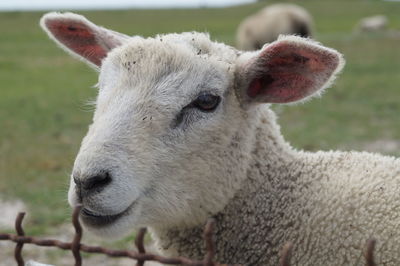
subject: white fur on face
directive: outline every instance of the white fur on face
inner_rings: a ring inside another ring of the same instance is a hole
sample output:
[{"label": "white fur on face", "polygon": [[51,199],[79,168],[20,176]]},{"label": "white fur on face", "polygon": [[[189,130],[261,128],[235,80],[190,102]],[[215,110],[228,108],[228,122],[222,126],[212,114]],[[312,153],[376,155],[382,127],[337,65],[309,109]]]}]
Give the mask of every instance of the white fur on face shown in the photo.
[{"label": "white fur on face", "polygon": [[[89,228],[102,235],[118,235],[138,226],[171,226],[181,224],[188,225],[202,222],[206,217],[222,208],[238,187],[241,179],[244,175],[244,169],[229,162],[223,162],[224,154],[230,145],[241,124],[243,115],[233,91],[233,77],[234,67],[228,59],[234,59],[236,55],[231,48],[210,42],[207,36],[198,34],[160,36],[154,39],[133,38],[130,42],[112,51],[102,65],[99,81],[99,91],[93,123],[84,139],[74,167],[74,175],[87,176],[100,171],[109,171],[113,181],[100,193],[83,199],[84,206],[97,213],[104,215],[114,215],[129,209],[126,215],[118,220],[111,226]],[[195,109],[188,110],[181,119],[180,115],[183,108],[191,103],[202,91],[221,96],[222,100],[215,112],[205,113]],[[69,201],[73,205],[77,202],[75,190],[75,185],[71,182]],[[231,169],[237,168],[236,174],[226,178],[227,167]]]}]

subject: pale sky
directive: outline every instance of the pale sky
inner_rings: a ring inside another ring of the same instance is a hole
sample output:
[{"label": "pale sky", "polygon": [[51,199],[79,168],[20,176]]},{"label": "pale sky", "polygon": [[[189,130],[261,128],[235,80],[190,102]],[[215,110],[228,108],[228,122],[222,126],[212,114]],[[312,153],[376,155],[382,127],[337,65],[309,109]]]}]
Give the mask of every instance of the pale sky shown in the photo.
[{"label": "pale sky", "polygon": [[62,10],[69,9],[67,10],[86,9],[107,9],[130,8],[173,8],[196,7],[220,7],[255,2],[255,0],[0,0],[0,10]]}]

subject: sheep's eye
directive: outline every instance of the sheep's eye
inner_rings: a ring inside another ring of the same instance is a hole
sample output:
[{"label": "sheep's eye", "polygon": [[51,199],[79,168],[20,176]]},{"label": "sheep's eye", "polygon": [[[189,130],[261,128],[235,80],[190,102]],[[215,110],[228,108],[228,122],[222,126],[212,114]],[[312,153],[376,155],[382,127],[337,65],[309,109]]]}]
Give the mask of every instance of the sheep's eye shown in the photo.
[{"label": "sheep's eye", "polygon": [[192,122],[200,118],[198,115],[196,117],[196,112],[192,112],[189,110],[197,109],[202,112],[207,113],[213,112],[218,106],[221,101],[221,97],[209,93],[203,92],[192,102],[183,108],[173,121],[172,128],[175,128],[182,124],[185,120],[187,123]]},{"label": "sheep's eye", "polygon": [[204,93],[202,94],[201,94],[193,101],[191,105],[201,111],[206,112],[210,112],[215,110],[219,104],[221,99],[219,96],[213,95],[208,93]]}]

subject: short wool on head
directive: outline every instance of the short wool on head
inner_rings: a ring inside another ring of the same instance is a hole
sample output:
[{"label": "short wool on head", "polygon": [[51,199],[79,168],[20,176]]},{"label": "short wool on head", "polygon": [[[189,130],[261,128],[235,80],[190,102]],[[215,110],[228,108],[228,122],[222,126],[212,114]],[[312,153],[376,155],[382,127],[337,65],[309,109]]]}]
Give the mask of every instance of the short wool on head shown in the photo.
[{"label": "short wool on head", "polygon": [[207,34],[192,32],[188,33],[159,35],[153,38],[132,37],[98,26],[81,16],[70,13],[49,13],[42,17],[41,25],[53,40],[68,52],[99,70],[99,89],[93,121],[77,155],[72,173],[68,198],[71,205],[83,204],[81,218],[86,228],[96,234],[105,237],[119,237],[141,226],[148,226],[161,253],[201,259],[203,255],[202,228],[208,217],[216,217],[216,260],[227,264],[261,265],[277,265],[280,249],[288,240],[294,244],[292,263],[296,265],[360,265],[365,241],[373,236],[377,239],[376,263],[399,266],[400,262],[399,210],[400,206],[400,160],[392,157],[362,152],[319,151],[314,153],[296,150],[284,140],[270,104],[286,104],[300,102],[320,95],[333,81],[345,64],[341,54],[312,40],[294,36],[282,36],[276,41],[255,52],[243,52],[224,44],[211,41]]}]

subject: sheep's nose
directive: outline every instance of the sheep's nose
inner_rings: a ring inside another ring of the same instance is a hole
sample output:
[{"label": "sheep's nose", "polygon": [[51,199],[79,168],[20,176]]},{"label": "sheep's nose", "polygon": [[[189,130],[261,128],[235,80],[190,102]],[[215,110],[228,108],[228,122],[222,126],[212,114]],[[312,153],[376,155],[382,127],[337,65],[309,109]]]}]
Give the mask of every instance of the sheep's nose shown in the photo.
[{"label": "sheep's nose", "polygon": [[103,171],[94,175],[86,177],[80,177],[76,175],[73,176],[74,183],[76,184],[78,190],[81,197],[86,195],[91,192],[98,191],[99,191],[107,186],[111,181],[111,176],[108,171]]}]

